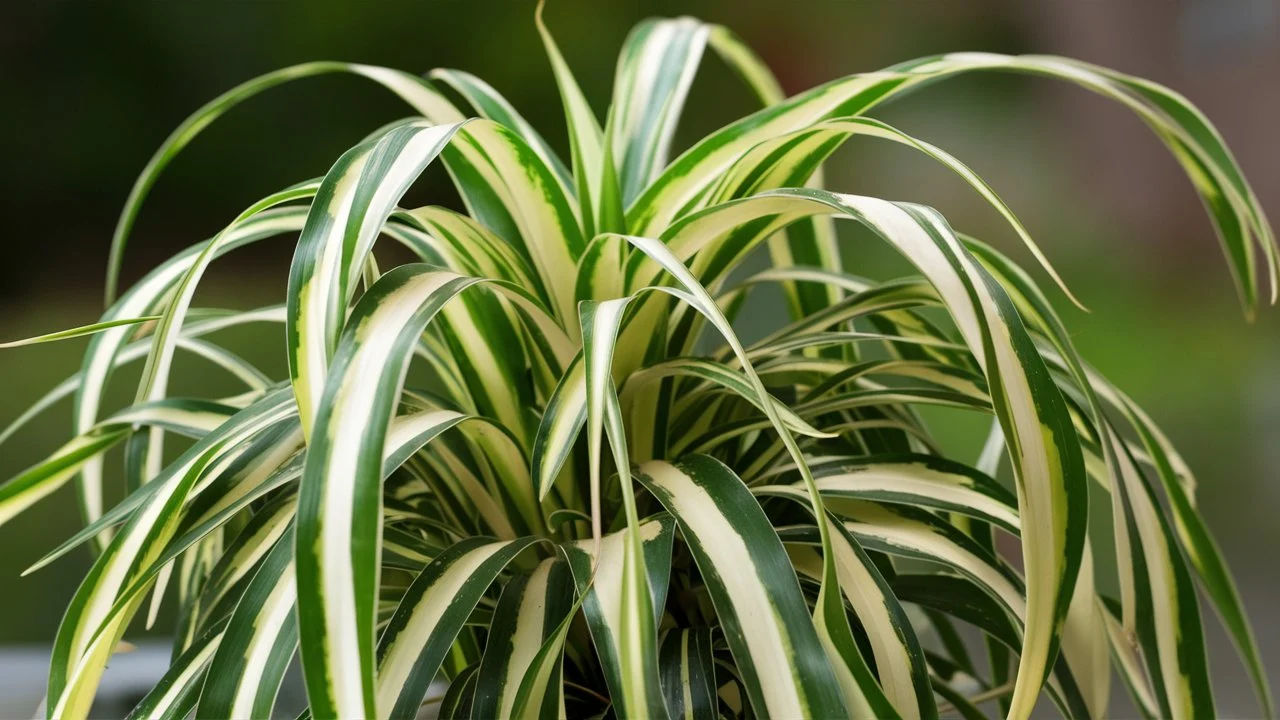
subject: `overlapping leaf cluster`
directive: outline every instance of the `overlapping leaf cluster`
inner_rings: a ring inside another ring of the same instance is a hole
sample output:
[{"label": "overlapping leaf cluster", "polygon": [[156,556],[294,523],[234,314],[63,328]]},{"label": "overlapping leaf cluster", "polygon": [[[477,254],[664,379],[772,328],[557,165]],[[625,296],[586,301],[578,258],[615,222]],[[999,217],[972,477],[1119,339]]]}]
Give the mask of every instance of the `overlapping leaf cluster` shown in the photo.
[{"label": "overlapping leaf cluster", "polygon": [[[984,700],[1021,719],[1045,696],[1069,717],[1105,716],[1113,667],[1147,717],[1198,718],[1213,714],[1197,584],[1222,617],[1270,715],[1272,707],[1258,653],[1231,578],[1196,508],[1193,474],[1145,413],[1079,358],[1063,325],[1031,277],[987,244],[957,232],[929,207],[822,190],[820,168],[833,151],[856,137],[893,142],[959,176],[1000,213],[1057,282],[1021,224],[987,184],[945,151],[866,116],[875,107],[941,79],[976,71],[1030,73],[1070,81],[1131,108],[1175,154],[1206,204],[1248,312],[1258,304],[1260,274],[1276,289],[1277,245],[1255,197],[1211,124],[1176,93],[1136,78],[1059,57],[950,54],[850,76],[786,99],[766,67],[728,30],[686,18],[643,22],[626,40],[603,128],[539,20],[568,122],[571,155],[566,163],[490,85],[460,70],[435,70],[423,78],[384,68],[325,62],[288,68],[234,88],[190,117],[153,157],[128,200],[113,242],[106,312],[98,324],[35,340],[90,334],[83,368],[10,426],[0,440],[61,398],[74,396],[75,438],[0,489],[0,522],[74,479],[87,525],[39,565],[87,543],[97,554],[58,631],[49,678],[49,717],[85,717],[108,659],[145,607],[152,620],[163,597],[180,606],[171,670],[135,710],[135,717],[268,717],[288,665],[300,658],[312,717],[413,717],[426,701],[444,717],[583,716],[976,717]],[[325,73],[353,73],[393,91],[421,117],[382,128],[346,153],[324,174],[255,202],[217,235],[171,258],[117,298],[116,283],[130,226],[163,167],[222,112],[282,82]],[[297,238],[285,305],[227,313],[191,307],[202,274],[225,254],[273,237]],[[745,80],[764,108],[709,135],[673,158],[672,139],[698,66],[710,50]],[[842,272],[835,220],[860,224],[912,262],[916,274],[876,281]],[[918,411],[938,405],[990,417],[992,432],[976,463],[942,454]],[[272,379],[209,337],[244,323],[280,324],[291,376]],[[245,384],[242,395],[212,400],[170,396],[170,366],[179,351],[206,358]],[[738,341],[733,321],[752,291],[781,286],[792,319],[752,345]],[[444,163],[466,209],[400,206],[405,192],[429,164]],[[102,398],[114,368],[145,361],[134,405],[111,412]],[[104,461],[112,448],[123,448],[127,498],[104,507]],[[420,261],[386,270],[374,260],[379,243],[401,244]],[[773,267],[746,279],[734,269],[765,245]],[[957,627],[974,627],[987,641],[983,658],[966,649]],[[1096,545],[1086,527],[1110,522],[1115,541]],[[176,461],[165,464],[164,442],[191,437]],[[1109,498],[1111,514],[1088,514],[1090,492]],[[1020,558],[995,548],[1000,534],[1021,542]],[[1012,488],[993,479],[1007,462]]]}]

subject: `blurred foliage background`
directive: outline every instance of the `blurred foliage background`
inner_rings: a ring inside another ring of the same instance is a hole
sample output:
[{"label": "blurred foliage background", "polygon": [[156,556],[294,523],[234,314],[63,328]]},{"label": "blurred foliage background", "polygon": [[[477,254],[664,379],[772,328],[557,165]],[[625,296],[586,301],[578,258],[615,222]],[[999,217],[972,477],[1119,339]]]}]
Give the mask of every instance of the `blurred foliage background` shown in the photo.
[{"label": "blurred foliage background", "polygon": [[[877,116],[950,151],[974,167],[1018,213],[1092,314],[1076,311],[1055,295],[1082,353],[1143,405],[1168,432],[1199,476],[1201,504],[1237,576],[1274,679],[1280,669],[1280,576],[1276,570],[1280,400],[1280,309],[1268,308],[1252,326],[1244,321],[1213,233],[1187,181],[1147,128],[1121,108],[1075,88],[1026,77],[978,75],[948,81],[879,110]],[[132,181],[156,146],[192,110],[234,84],[281,66],[320,58],[357,61],[416,71],[453,66],[481,76],[503,93],[568,157],[560,104],[533,25],[529,0],[343,2],[308,5],[270,1],[109,4],[101,2],[11,0],[0,7],[0,141],[4,262],[0,264],[0,340],[21,337],[96,320],[111,229]],[[976,1],[970,2],[825,0],[668,2],[551,0],[546,18],[590,99],[602,110],[609,97],[616,51],[630,26],[647,15],[691,14],[732,27],[772,65],[789,94],[852,72],[873,70],[916,56],[956,50],[1066,54],[1155,80],[1176,88],[1205,110],[1229,141],[1272,218],[1280,218],[1280,145],[1273,134],[1280,105],[1280,3],[1275,0]],[[209,236],[260,195],[323,173],[344,149],[407,110],[384,91],[352,78],[324,76],[277,89],[224,117],[171,165],[145,205],[127,252],[125,279],[131,282],[171,253]],[[48,643],[90,557],[82,551],[26,579],[17,574],[79,527],[70,487],[0,529],[0,645]],[[942,209],[955,226],[1028,260],[1010,231],[961,181],[899,148],[854,140],[828,165],[828,184],[835,189],[927,203]],[[291,245],[276,241],[227,256],[204,282],[196,305],[248,307],[282,300]],[[0,351],[0,424],[6,424],[54,384],[78,370],[82,343]],[[679,137],[689,141],[754,108],[745,91],[712,58],[699,74]],[[70,403],[64,403],[0,448],[0,477],[11,477],[70,436]],[[1246,682],[1219,627],[1208,623],[1220,709],[1236,717],[1255,712]],[[851,235],[845,261],[851,271],[872,276],[901,267],[901,260]],[[231,344],[283,377],[282,335],[246,331]],[[176,368],[173,394],[216,394],[231,387],[194,362]],[[412,192],[414,202],[458,205],[442,171],[432,170]],[[136,369],[115,376],[119,402],[131,398]],[[746,316],[765,324],[781,310],[765,307]]]}]

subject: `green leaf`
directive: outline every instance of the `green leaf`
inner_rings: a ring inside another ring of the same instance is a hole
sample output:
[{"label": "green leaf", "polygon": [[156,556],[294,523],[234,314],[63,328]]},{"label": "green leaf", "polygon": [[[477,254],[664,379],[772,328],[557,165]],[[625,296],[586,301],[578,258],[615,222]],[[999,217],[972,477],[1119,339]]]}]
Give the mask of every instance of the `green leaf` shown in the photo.
[{"label": "green leaf", "polygon": [[481,538],[470,538],[451,547],[422,571],[401,600],[379,643],[377,687],[377,705],[385,716],[395,718],[414,718],[431,681],[435,676],[445,655],[476,603],[500,572],[520,553],[538,542],[537,538],[523,538],[515,541],[495,542]]},{"label": "green leaf", "polygon": [[296,590],[292,556],[294,535],[290,528],[281,536],[260,566],[236,606],[211,661],[196,713],[199,717],[270,717],[278,689],[297,647],[297,628],[294,610]]},{"label": "green leaf", "polygon": [[[203,268],[192,274],[198,263],[205,267],[221,254],[268,237],[297,230],[305,217],[305,210],[285,207],[249,215],[227,228],[214,240],[196,245],[176,255],[152,271],[111,306],[103,316],[104,321],[160,312],[170,316],[169,327],[161,336],[159,327],[149,345],[161,353],[147,352],[148,375],[146,399],[159,399],[167,388],[167,367],[172,359],[172,346],[178,345],[187,314],[186,306],[175,312],[170,312],[169,298],[174,286],[185,280],[186,297],[189,302]],[[75,393],[75,427],[77,432],[84,433],[98,421],[102,402],[118,354],[122,352],[131,334],[127,328],[114,328],[90,337],[80,374],[81,382]],[[103,469],[101,460],[91,459],[82,470],[78,485],[83,518],[87,524],[96,521],[103,513]],[[147,470],[153,470],[162,449],[161,443],[155,441]],[[104,549],[109,533],[99,543],[99,549]],[[189,325],[194,333],[202,322]]]},{"label": "green leaf", "polygon": [[298,613],[308,694],[317,715],[374,715],[374,633],[380,550],[382,455],[388,428],[402,387],[408,356],[416,339],[445,302],[478,280],[410,264],[383,275],[358,304],[333,364],[318,411],[306,458],[300,494],[297,531]]},{"label": "green leaf", "polygon": [[456,122],[462,118],[448,101],[428,84],[410,74],[387,68],[336,62],[314,62],[297,65],[272,72],[241,84],[202,106],[173,131],[152,156],[133,186],[117,224],[112,240],[105,290],[106,305],[111,306],[115,301],[124,248],[142,204],[153,185],[170,161],[200,133],[223,114],[240,103],[266,90],[296,79],[330,73],[350,73],[370,79],[395,93],[420,112],[441,122]]},{"label": "green leaf", "polygon": [[622,230],[622,202],[611,154],[597,119],[542,18],[543,4],[540,0],[535,13],[535,22],[559,89],[567,125],[583,235],[589,237],[599,233]]},{"label": "green leaf", "polygon": [[1086,513],[1083,462],[1076,435],[1058,388],[1049,380],[1042,361],[1005,291],[970,257],[939,215],[926,208],[813,190],[785,190],[764,193],[753,198],[711,208],[702,217],[699,232],[715,237],[717,227],[733,227],[756,217],[790,213],[793,218],[813,214],[842,213],[868,226],[914,263],[937,288],[971,350],[983,366],[995,407],[1014,459],[1020,507],[1027,529],[1022,536],[1028,571],[1030,618],[1020,661],[1020,678],[1013,699],[1015,717],[1028,714],[1057,649],[1057,630],[1065,618],[1084,543]]},{"label": "green leaf", "polygon": [[116,327],[138,325],[158,320],[160,316],[145,316],[132,318],[115,319],[61,331],[54,332],[19,340],[0,343],[0,348],[10,348],[43,343],[92,335]]},{"label": "green leaf", "polygon": [[543,161],[555,174],[566,188],[573,185],[572,177],[552,148],[509,102],[491,86],[480,78],[460,70],[442,68],[433,70],[427,75],[432,79],[444,83],[464,97],[481,116],[515,131],[530,145]]},{"label": "green leaf", "polygon": [[148,495],[93,566],[75,595],[60,627],[51,662],[49,686],[49,717],[82,717],[86,714],[107,659],[143,598],[139,596],[120,603],[116,599],[132,577],[154,560],[177,528],[182,505],[203,473],[240,448],[239,444],[293,412],[286,393],[275,392],[247,408],[196,443],[153,482],[158,490]]},{"label": "green leaf", "polygon": [[906,504],[956,512],[982,519],[1015,533],[1020,529],[1016,499],[994,480],[962,464],[934,456],[907,455],[903,456],[873,456],[834,460],[815,468],[815,481],[823,495]]},{"label": "green leaf", "polygon": [[[584,597],[582,607],[613,703],[620,708],[642,709],[648,713],[663,707],[662,690],[657,673],[658,651],[654,616],[665,605],[675,523],[667,515],[658,515],[630,528],[606,536],[598,541],[590,539],[562,547],[572,570],[579,595]],[[516,704],[527,713],[544,705],[522,698]],[[641,583],[626,577],[634,569],[644,569],[647,582]],[[649,603],[631,597],[636,587],[648,589]],[[638,560],[630,557],[638,540],[643,558]],[[551,669],[546,662],[534,665],[544,672]],[[648,610],[648,617],[635,617],[640,610]],[[520,695],[527,693],[522,686]]]},{"label": "green leaf", "polygon": [[[878,675],[878,681],[870,676],[869,663],[857,662],[859,684],[872,710],[881,716],[891,713],[907,718],[937,718],[938,710],[929,691],[928,670],[922,649],[906,613],[884,577],[860,545],[846,529],[828,517],[827,521],[841,590],[851,606],[868,638]],[[784,496],[805,505],[806,496],[802,491]],[[892,703],[888,708],[879,703]],[[815,579],[822,581],[820,572]]]},{"label": "green leaf", "polygon": [[221,622],[173,661],[165,674],[132,710],[125,720],[140,720],[144,718],[162,718],[166,720],[175,720],[187,717],[198,700],[202,682],[205,678],[208,664],[218,648],[224,633]]},{"label": "green leaf", "polygon": [[710,26],[691,18],[644,20],[632,30],[620,51],[611,106],[612,122],[606,139],[617,167],[623,203],[628,206],[667,163],[670,145],[688,93],[710,33]]},{"label": "green leaf", "polygon": [[[310,706],[300,718],[413,716],[437,706],[441,717],[716,716],[976,717],[988,705],[1023,720],[1049,698],[1066,718],[1106,717],[1114,667],[1144,718],[1212,715],[1213,704],[1196,577],[1237,645],[1266,715],[1274,712],[1264,668],[1236,586],[1198,508],[1193,472],[1149,416],[1077,355],[1068,329],[1029,274],[992,248],[955,232],[928,207],[823,191],[825,162],[851,137],[872,137],[902,145],[959,176],[1015,233],[1056,284],[1064,284],[1013,211],[977,174],[949,153],[866,116],[885,102],[970,71],[1018,72],[1067,80],[1131,109],[1172,153],[1206,205],[1248,314],[1259,303],[1263,273],[1277,296],[1280,250],[1257,197],[1209,120],[1171,89],[1062,57],[951,53],[839,79],[788,98],[767,65],[728,29],[689,18],[645,20],[624,41],[610,104],[597,115],[541,18],[533,17],[561,94],[570,163],[490,84],[461,70],[437,69],[422,77],[374,66],[326,62],[294,66],[240,85],[195,112],[156,151],[125,202],[108,257],[107,308],[96,323],[7,345],[86,337],[83,365],[0,431],[3,443],[67,395],[74,396],[72,439],[0,488],[0,524],[76,477],[85,525],[32,567],[33,571],[89,542],[97,552],[61,623],[50,660],[48,717],[85,718],[101,677],[149,595],[148,628],[165,601],[178,610],[170,668],[132,716],[269,716],[297,647]],[[222,114],[273,86],[326,73],[351,73],[392,91],[420,115],[381,126],[339,157],[324,177],[294,184],[249,205],[214,236],[167,259],[116,299],[124,249],[145,197],[169,162]],[[246,311],[193,308],[202,279],[223,256],[260,240],[299,233],[283,305]],[[694,78],[709,46],[765,108],[681,147],[684,107],[699,104]],[[912,264],[906,275],[863,277],[842,271],[835,220],[859,222]],[[287,380],[239,356],[219,332],[251,323],[282,323]],[[227,397],[169,397],[179,353],[235,381]],[[934,432],[932,406],[994,415],[985,445],[957,445]],[[442,162],[462,207],[401,207],[421,173]],[[114,369],[146,359],[132,403],[112,407]],[[1087,533],[1088,496],[1108,493],[1113,534]],[[124,498],[111,507],[105,462],[122,445]],[[791,318],[763,327],[753,309],[782,298]],[[970,654],[961,623],[987,645],[986,661]],[[995,480],[1008,456],[1013,489]]]},{"label": "green leaf", "polygon": [[692,456],[675,465],[655,461],[642,466],[640,480],[674,516],[702,574],[756,713],[782,717],[832,717],[844,715],[843,698],[783,547],[755,499],[731,470],[707,456]]},{"label": "green leaf", "polygon": [[612,375],[613,357],[619,328],[630,297],[599,303],[584,301],[579,307],[586,370],[589,473],[593,538],[598,545],[602,540],[601,509],[601,431],[606,431],[618,475],[627,528],[623,533],[620,605],[617,626],[619,641],[616,646],[620,692],[613,696],[614,703],[626,714],[635,715],[654,711],[656,700],[660,704],[661,689],[658,673],[658,640],[654,614],[660,607],[653,603],[645,559],[644,541],[632,483],[626,436]]},{"label": "green leaf", "polygon": [[708,628],[687,628],[669,630],[661,640],[660,661],[667,711],[670,717],[691,720],[713,719],[718,717],[718,685],[716,681],[712,630]]},{"label": "green leaf", "polygon": [[572,577],[567,564],[554,558],[543,560],[531,573],[514,576],[504,587],[494,617],[488,626],[490,632],[475,683],[475,688],[470,715],[477,717],[511,717],[520,684],[544,643],[555,634],[556,628],[568,617],[573,595]]},{"label": "green leaf", "polygon": [[473,717],[471,710],[474,695],[478,687],[478,665],[471,665],[453,678],[444,697],[440,702],[439,717],[443,719],[453,719],[462,720]]}]

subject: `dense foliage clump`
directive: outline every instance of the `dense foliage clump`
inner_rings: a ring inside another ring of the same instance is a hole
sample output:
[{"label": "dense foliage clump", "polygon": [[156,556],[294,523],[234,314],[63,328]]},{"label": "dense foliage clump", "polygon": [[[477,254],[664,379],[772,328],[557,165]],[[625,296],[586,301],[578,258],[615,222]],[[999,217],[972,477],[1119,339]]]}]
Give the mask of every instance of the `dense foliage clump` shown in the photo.
[{"label": "dense foliage clump", "polygon": [[[1114,668],[1146,716],[1204,718],[1213,712],[1196,583],[1223,618],[1270,714],[1265,676],[1233,582],[1196,509],[1192,474],[1148,416],[1078,357],[1060,320],[1031,277],[992,247],[955,231],[930,207],[822,190],[821,165],[855,136],[889,141],[933,159],[994,207],[1060,284],[1008,206],[956,157],[867,116],[875,107],[935,81],[976,70],[1030,73],[1072,81],[1133,109],[1184,165],[1215,223],[1246,309],[1257,306],[1261,273],[1276,287],[1277,244],[1254,196],[1211,124],[1171,90],[1061,57],[950,54],[847,77],[786,99],[766,67],[726,29],[687,18],[642,22],[624,44],[604,129],[539,22],[568,122],[571,155],[565,162],[493,88],[463,71],[435,70],[426,77],[342,62],[295,66],[246,83],[198,110],[159,149],[130,195],[113,242],[106,311],[100,323],[34,340],[91,335],[82,370],[3,434],[62,397],[75,395],[75,439],[0,489],[0,521],[74,479],[87,525],[40,564],[87,543],[97,554],[58,631],[49,678],[49,717],[86,717],[103,670],[134,619],[166,599],[181,606],[171,670],[134,712],[139,717],[269,717],[287,667],[300,657],[312,717],[413,717],[427,701],[443,716],[934,717],[989,708],[1024,719],[1044,693],[1068,717],[1104,717]],[[226,109],[284,81],[325,73],[351,73],[387,87],[421,116],[381,129],[340,157],[328,172],[257,201],[214,237],[174,256],[117,298],[115,289],[127,236],[147,192],[169,160]],[[298,237],[284,305],[232,312],[191,307],[204,271],[226,253],[274,236]],[[672,138],[696,70],[708,48],[744,79],[764,108],[711,134],[672,158]],[[842,272],[835,220],[858,223],[906,257],[916,274],[875,280]],[[271,378],[210,338],[216,331],[247,323],[281,324],[290,377]],[[242,395],[214,399],[170,397],[170,365],[179,350],[205,357],[245,383]],[[919,409],[935,405],[990,417],[988,444],[958,458],[940,451]],[[751,345],[739,341],[733,324],[750,294],[780,287],[791,319]],[[466,211],[398,204],[430,163],[444,162]],[[145,360],[135,404],[112,411],[102,401],[113,367]],[[123,448],[127,498],[104,507],[105,455]],[[388,269],[374,260],[378,242],[405,246],[419,261]],[[957,622],[986,637],[987,656],[975,658],[959,639]],[[773,266],[753,276],[733,272],[761,245]],[[1089,492],[1109,497],[1112,517],[1089,517]],[[1089,521],[1113,526],[1115,543],[1087,535]],[[163,449],[189,437],[175,461]]]}]

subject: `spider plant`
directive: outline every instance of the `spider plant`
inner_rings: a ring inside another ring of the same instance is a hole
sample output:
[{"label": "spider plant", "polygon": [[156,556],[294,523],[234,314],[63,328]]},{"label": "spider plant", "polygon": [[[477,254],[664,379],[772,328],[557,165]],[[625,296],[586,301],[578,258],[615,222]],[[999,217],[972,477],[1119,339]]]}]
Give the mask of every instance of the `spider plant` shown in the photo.
[{"label": "spider plant", "polygon": [[[197,110],[163,143],[134,185],[113,236],[101,322],[21,343],[89,335],[83,367],[4,431],[3,438],[63,397],[74,396],[74,439],[0,489],[0,521],[74,481],[86,525],[35,567],[87,545],[96,558],[60,623],[49,672],[48,717],[84,718],[108,661],[128,630],[167,600],[179,606],[171,668],[134,711],[135,717],[268,717],[288,666],[300,658],[312,718],[413,717],[426,703],[442,716],[981,717],[985,710],[1025,719],[1044,697],[1067,717],[1104,717],[1115,675],[1146,717],[1201,718],[1214,713],[1198,592],[1219,613],[1270,716],[1273,702],[1237,589],[1198,511],[1193,474],[1149,416],[1077,355],[1069,333],[1033,277],[989,244],[954,230],[930,207],[822,189],[823,162],[848,140],[889,142],[930,159],[997,210],[1056,286],[1066,288],[997,192],[948,152],[868,116],[879,106],[947,78],[978,71],[1027,73],[1072,82],[1132,109],[1179,160],[1208,210],[1247,313],[1259,305],[1262,274],[1275,302],[1278,246],[1256,198],[1210,121],[1171,89],[1064,57],[961,53],[928,57],[840,79],[788,98],[764,64],[728,29],[685,18],[641,22],[621,49],[612,101],[602,126],[539,17],[537,22],[567,119],[569,158],[562,158],[496,90],[467,72],[440,68],[423,77],[369,65],[318,61],[251,79]],[[166,261],[121,295],[116,290],[127,238],[148,192],[169,161],[228,109],[280,84],[325,73],[351,73],[394,92],[417,116],[374,131],[326,172],[253,202],[218,233]],[[284,305],[229,311],[192,307],[202,276],[224,254],[276,237],[297,237]],[[763,107],[675,153],[672,140],[698,66],[710,53],[740,76]],[[836,220],[863,226],[915,267],[904,277],[864,278],[842,270]],[[290,377],[271,378],[209,337],[246,322],[280,324]],[[171,364],[179,351],[208,359],[244,384],[243,394],[213,399],[170,396]],[[921,409],[941,406],[990,422],[987,444],[957,456],[940,450]],[[791,319],[753,344],[739,341],[734,322],[749,295],[780,287]],[[401,198],[429,164],[443,162],[465,208],[401,207]],[[112,411],[102,400],[114,368],[144,361],[134,404]],[[125,499],[104,505],[104,464],[110,449],[123,449]],[[418,261],[389,268],[374,261],[379,242],[403,245]],[[734,271],[760,246],[773,264],[754,276]],[[1111,511],[1089,515],[1089,494],[1105,498]],[[986,645],[965,644],[961,627],[976,631]]]}]

